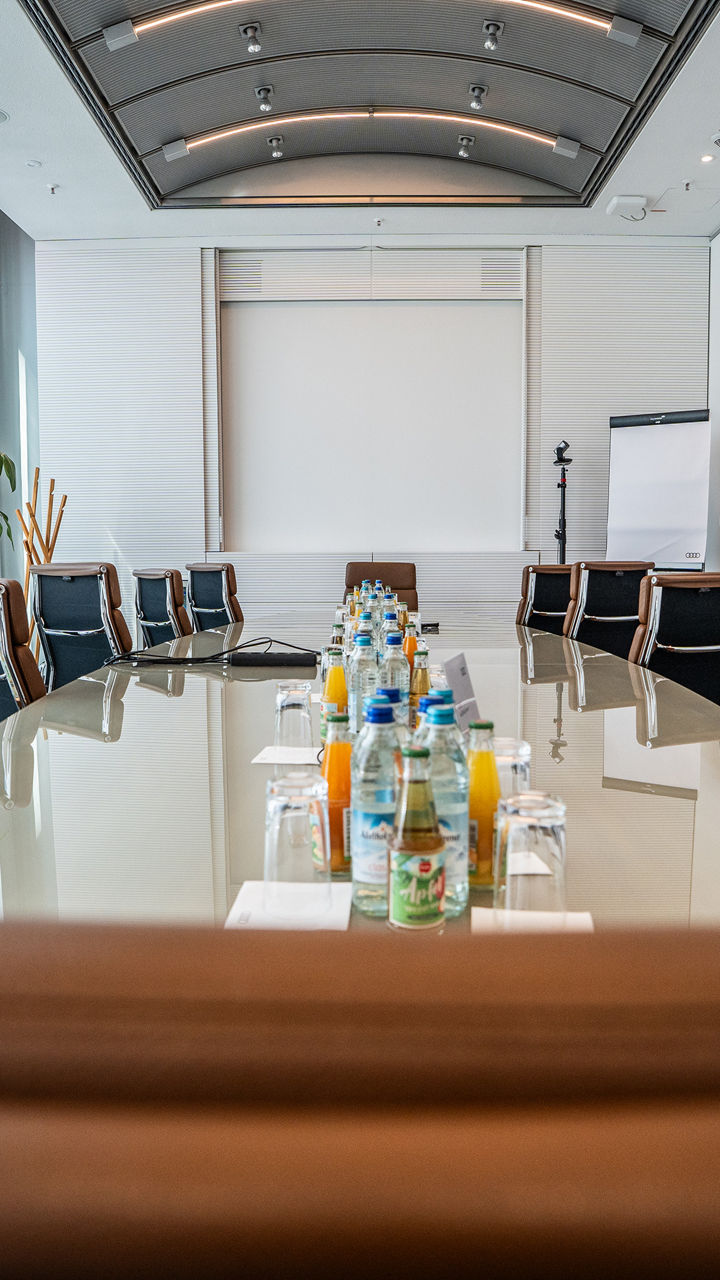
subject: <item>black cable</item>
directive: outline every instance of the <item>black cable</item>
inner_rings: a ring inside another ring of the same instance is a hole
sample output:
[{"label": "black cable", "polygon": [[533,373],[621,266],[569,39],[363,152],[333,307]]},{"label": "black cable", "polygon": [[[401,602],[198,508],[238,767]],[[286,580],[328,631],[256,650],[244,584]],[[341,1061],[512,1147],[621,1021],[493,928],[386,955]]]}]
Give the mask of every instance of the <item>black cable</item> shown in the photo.
[{"label": "black cable", "polygon": [[129,661],[134,666],[181,666],[204,665],[225,660],[233,653],[262,644],[266,646],[263,652],[267,654],[274,643],[304,653],[312,653],[318,658],[319,650],[297,645],[268,636],[261,636],[221,651],[204,656],[180,658],[167,655],[155,655],[146,650],[136,650],[119,656],[106,659],[102,666],[112,666]]}]

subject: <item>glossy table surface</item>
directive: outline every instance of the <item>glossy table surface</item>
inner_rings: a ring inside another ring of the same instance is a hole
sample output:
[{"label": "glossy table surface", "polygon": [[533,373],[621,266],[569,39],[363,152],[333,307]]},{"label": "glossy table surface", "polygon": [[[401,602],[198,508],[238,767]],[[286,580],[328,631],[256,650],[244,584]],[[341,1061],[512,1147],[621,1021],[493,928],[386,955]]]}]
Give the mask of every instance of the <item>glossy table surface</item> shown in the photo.
[{"label": "glossy table surface", "polygon": [[[1,724],[2,800],[0,811],[0,870],[4,918],[137,923],[190,923],[221,927],[243,881],[263,878],[264,790],[273,769],[249,763],[272,739],[276,680],[308,673],[199,664],[186,668],[161,664],[151,669],[116,666],[66,686]],[[440,635],[427,637],[433,664],[464,650],[481,713],[494,721],[498,735],[524,737],[532,746],[532,786],[561,796],[567,805],[567,910],[591,912],[596,927],[716,925],[720,917],[720,709],[684,689],[598,651],[542,633],[510,627],[482,638],[443,629]],[[250,637],[237,626],[157,647],[152,654],[205,657]],[[283,638],[319,647],[327,637],[287,626]],[[385,928],[353,915],[352,928]],[[472,892],[472,905],[487,905],[487,894]],[[468,912],[451,929],[469,929]]]}]

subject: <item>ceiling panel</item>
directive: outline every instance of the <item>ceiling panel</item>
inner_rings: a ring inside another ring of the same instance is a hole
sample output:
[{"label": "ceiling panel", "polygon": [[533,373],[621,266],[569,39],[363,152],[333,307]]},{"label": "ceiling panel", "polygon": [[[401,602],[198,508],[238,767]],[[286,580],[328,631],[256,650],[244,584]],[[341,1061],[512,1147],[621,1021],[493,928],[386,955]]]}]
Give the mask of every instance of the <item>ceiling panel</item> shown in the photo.
[{"label": "ceiling panel", "polygon": [[[476,60],[479,74],[488,66],[510,64],[577,81],[634,101],[666,47],[665,42],[643,35],[635,48],[609,40],[602,32],[532,11],[515,11],[507,22],[497,53],[491,55],[483,48],[482,23],[475,0],[446,0],[440,3],[394,0],[392,4],[378,0],[337,0],[329,10],[326,0],[301,0],[269,6],[265,4],[233,6],[143,33],[135,44],[110,52],[102,38],[83,48],[80,54],[111,105],[174,80],[239,63],[262,65],[266,59],[327,50],[403,49],[436,51]],[[262,54],[249,55],[237,29],[240,22],[253,16],[262,22]],[[494,5],[482,10],[482,18],[492,17]]]},{"label": "ceiling panel", "polygon": [[[323,154],[389,152],[451,157],[457,155],[458,126],[438,121],[387,121],[376,119],[300,123],[285,129],[283,151],[287,159]],[[518,171],[578,192],[598,162],[594,153],[582,151],[575,161],[553,154],[550,148],[507,135],[493,135],[488,131],[481,137],[478,130],[471,161],[457,161],[458,167],[475,162]],[[267,139],[273,132],[269,122],[267,131],[226,139],[192,151],[187,157],[168,163],[162,152],[155,152],[146,159],[147,168],[165,194],[220,174],[267,162],[269,155]]]},{"label": "ceiling panel", "polygon": [[[352,57],[330,56],[291,60],[277,65],[272,72],[273,102],[276,112],[354,105],[416,106],[470,114],[468,89],[474,78],[475,64],[412,56],[356,54]],[[235,120],[258,118],[254,87],[265,82],[255,67],[245,67],[184,83],[138,100],[116,114],[141,154],[177,138],[210,131]],[[528,73],[492,68],[485,78],[489,88],[487,107],[479,116],[511,121],[549,133],[581,137],[587,146],[605,150],[628,109],[616,100]]]}]

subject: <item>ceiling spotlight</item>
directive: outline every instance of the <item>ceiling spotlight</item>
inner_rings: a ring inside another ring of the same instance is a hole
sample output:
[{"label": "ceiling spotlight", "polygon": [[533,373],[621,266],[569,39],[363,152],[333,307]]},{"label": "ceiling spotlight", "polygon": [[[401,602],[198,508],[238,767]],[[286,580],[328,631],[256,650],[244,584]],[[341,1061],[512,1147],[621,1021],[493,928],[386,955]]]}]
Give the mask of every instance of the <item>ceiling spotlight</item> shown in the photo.
[{"label": "ceiling spotlight", "polygon": [[706,154],[701,157],[701,163],[708,163],[713,161],[714,157],[710,154]]},{"label": "ceiling spotlight", "polygon": [[273,92],[273,88],[270,84],[255,89],[255,95],[259,102],[259,108],[262,113],[269,113],[272,109],[271,99]]},{"label": "ceiling spotlight", "polygon": [[475,144],[475,137],[470,135],[460,135],[458,138],[458,143],[459,147],[458,154],[459,158],[466,159],[470,159],[470,148]]},{"label": "ceiling spotlight", "polygon": [[42,167],[42,162],[38,160],[29,160],[25,162],[26,167],[33,168],[38,168]]},{"label": "ceiling spotlight", "polygon": [[505,25],[503,22],[491,21],[483,21],[482,32],[484,38],[484,49],[494,52],[498,47],[499,39],[503,33]]},{"label": "ceiling spotlight", "polygon": [[487,86],[476,84],[469,85],[469,92],[471,96],[470,107],[476,111],[481,111],[485,103],[488,92]]},{"label": "ceiling spotlight", "polygon": [[267,139],[267,145],[272,148],[272,158],[277,160],[283,158],[283,153],[282,149],[283,139],[283,135],[277,135]]},{"label": "ceiling spotlight", "polygon": [[239,32],[242,37],[248,41],[247,47],[247,51],[252,54],[260,53],[262,47],[259,38],[262,29],[260,22],[253,22],[239,27]]},{"label": "ceiling spotlight", "polygon": [[0,109],[0,124],[4,123],[9,119],[9,115],[5,111]]}]

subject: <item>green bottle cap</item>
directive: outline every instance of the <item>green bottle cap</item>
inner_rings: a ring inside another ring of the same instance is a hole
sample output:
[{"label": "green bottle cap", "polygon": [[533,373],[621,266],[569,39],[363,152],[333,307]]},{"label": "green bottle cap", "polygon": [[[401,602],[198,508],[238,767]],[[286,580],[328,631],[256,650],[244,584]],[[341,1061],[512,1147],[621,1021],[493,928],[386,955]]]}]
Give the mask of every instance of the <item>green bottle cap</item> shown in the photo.
[{"label": "green bottle cap", "polygon": [[329,646],[327,650],[328,654],[343,654],[344,651],[342,647]]},{"label": "green bottle cap", "polygon": [[469,729],[473,730],[494,730],[494,723],[490,721],[475,721],[470,723]]},{"label": "green bottle cap", "polygon": [[326,718],[326,723],[349,723],[349,716],[345,713],[329,713]]},{"label": "green bottle cap", "polygon": [[424,759],[429,758],[430,753],[428,748],[424,747],[403,747],[401,753],[404,758],[419,759]]}]

